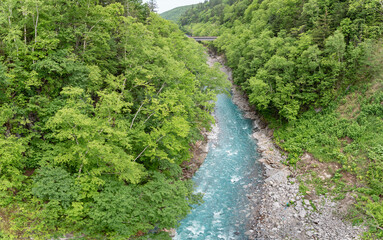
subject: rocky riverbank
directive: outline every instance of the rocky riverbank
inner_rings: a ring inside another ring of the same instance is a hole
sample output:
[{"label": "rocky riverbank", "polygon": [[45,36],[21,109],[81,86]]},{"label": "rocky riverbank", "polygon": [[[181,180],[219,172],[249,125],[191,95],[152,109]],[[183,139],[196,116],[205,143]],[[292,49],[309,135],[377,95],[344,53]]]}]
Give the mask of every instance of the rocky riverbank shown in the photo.
[{"label": "rocky riverbank", "polygon": [[[296,176],[300,174],[280,163],[286,158],[273,142],[273,130],[268,128],[264,121],[250,106],[245,95],[233,84],[232,91],[233,101],[244,112],[244,116],[254,121],[254,131],[253,136],[257,141],[258,147],[258,151],[261,155],[260,162],[262,162],[265,168],[265,180],[263,184],[260,188],[254,189],[254,194],[247,197],[257,204],[249,215],[250,220],[249,229],[246,233],[249,239],[323,239],[336,240],[359,239],[361,234],[366,230],[363,227],[355,226],[344,220],[345,211],[344,202],[332,201],[330,197],[322,196],[318,197],[313,194],[309,194],[304,196],[299,193],[299,183]],[[208,63],[220,62],[224,66],[224,58],[211,55]],[[232,81],[231,69],[223,66],[222,71],[226,73],[230,81]]]},{"label": "rocky riverbank", "polygon": [[208,153],[209,148],[208,147],[208,138],[211,133],[210,133],[205,130],[204,129],[201,133],[203,140],[200,140],[196,142],[197,143],[191,145],[190,150],[192,158],[188,161],[183,162],[181,166],[182,166],[183,176],[186,179],[191,179],[195,173],[197,171],[204,161]]}]

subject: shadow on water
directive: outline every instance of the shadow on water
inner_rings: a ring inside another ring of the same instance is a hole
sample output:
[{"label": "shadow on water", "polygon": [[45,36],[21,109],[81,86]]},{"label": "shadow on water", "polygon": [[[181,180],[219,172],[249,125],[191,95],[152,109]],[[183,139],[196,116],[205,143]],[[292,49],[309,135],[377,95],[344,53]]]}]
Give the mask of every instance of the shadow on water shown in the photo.
[{"label": "shadow on water", "polygon": [[176,240],[199,239],[203,240],[214,239],[247,239],[245,234],[247,224],[250,217],[252,203],[246,195],[252,194],[256,185],[262,180],[262,167],[260,163],[256,161],[258,157],[255,140],[251,137],[252,131],[252,121],[244,118],[241,112],[238,108],[227,95],[221,94],[218,97],[215,109],[215,116],[217,123],[215,130],[216,136],[209,144],[209,152],[202,166],[196,173],[193,179],[196,184],[196,191],[204,193],[204,203],[195,207],[189,215],[181,221],[181,224],[174,239]]}]

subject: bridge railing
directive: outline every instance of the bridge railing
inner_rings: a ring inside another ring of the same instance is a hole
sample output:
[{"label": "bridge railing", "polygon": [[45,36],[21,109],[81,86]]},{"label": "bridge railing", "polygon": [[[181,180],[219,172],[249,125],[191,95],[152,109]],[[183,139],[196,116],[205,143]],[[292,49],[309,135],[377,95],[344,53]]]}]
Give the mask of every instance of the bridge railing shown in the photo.
[{"label": "bridge railing", "polygon": [[192,38],[196,40],[197,41],[213,41],[218,38],[216,36],[200,37],[193,37],[189,36],[187,37]]}]

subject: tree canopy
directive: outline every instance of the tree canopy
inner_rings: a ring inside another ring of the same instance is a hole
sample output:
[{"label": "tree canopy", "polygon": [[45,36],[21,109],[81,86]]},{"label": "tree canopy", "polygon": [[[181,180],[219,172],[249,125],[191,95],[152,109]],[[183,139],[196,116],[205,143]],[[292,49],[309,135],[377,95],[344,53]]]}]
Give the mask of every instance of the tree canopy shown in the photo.
[{"label": "tree canopy", "polygon": [[[211,0],[186,11],[178,23],[184,31],[196,36],[219,36],[209,47],[225,55],[228,65],[233,71],[234,82],[247,93],[250,102],[265,119],[275,128],[274,141],[289,154],[285,164],[304,169],[307,162],[300,163],[300,157],[305,153],[310,153],[318,162],[333,163],[324,166],[340,166],[330,179],[322,179],[314,175],[329,170],[317,168],[301,175],[301,179],[308,175],[307,182],[301,181],[301,186],[310,185],[317,194],[332,193],[339,199],[344,198],[346,194],[358,200],[351,215],[356,223],[362,215],[370,228],[365,234],[366,239],[381,239],[383,235],[382,157],[383,135],[382,121],[383,117],[381,96],[383,91],[381,63],[382,55],[383,12],[382,1],[372,0],[363,1],[351,0],[265,0],[261,1],[243,0]],[[356,181],[347,181],[343,176],[352,176]]]},{"label": "tree canopy", "polygon": [[207,66],[205,49],[185,36],[175,25],[150,12],[150,7],[139,0],[113,0],[108,1],[88,0],[71,1],[33,0],[7,0],[0,3],[0,218],[0,237],[46,239],[72,233],[94,239],[99,238],[124,239],[145,234],[160,234],[163,229],[176,227],[178,223],[190,210],[192,204],[200,202],[200,196],[193,194],[193,185],[189,180],[182,180],[181,163],[190,159],[189,144],[201,138],[200,131],[209,127],[213,120],[211,113],[216,93],[224,90],[226,85],[224,76],[217,69]]},{"label": "tree canopy", "polygon": [[234,1],[222,0],[215,0],[200,4],[186,12],[180,19],[180,25],[187,32],[194,35],[220,36],[212,45],[219,51],[224,52],[227,59],[227,63],[233,70],[233,75],[235,83],[241,86],[249,95],[251,103],[257,106],[258,110],[271,112],[285,120],[293,120],[310,106],[327,106],[332,100],[337,91],[355,81],[358,70],[364,68],[373,42],[381,37],[383,26],[381,5],[378,1],[366,3],[354,1],[331,1],[311,0],[307,2],[270,0],[260,2],[247,0]]}]

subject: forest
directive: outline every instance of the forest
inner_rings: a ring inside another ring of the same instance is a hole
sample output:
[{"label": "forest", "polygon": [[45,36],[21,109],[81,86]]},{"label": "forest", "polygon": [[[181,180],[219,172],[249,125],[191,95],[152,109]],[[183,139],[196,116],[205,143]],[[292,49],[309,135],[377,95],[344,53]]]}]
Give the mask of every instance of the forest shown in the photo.
[{"label": "forest", "polygon": [[[182,163],[190,160],[190,145],[203,138],[201,131],[209,130],[214,120],[212,113],[216,94],[224,92],[228,85],[218,66],[211,68],[206,64],[206,48],[185,36],[185,32],[195,36],[218,36],[217,40],[207,44],[210,49],[225,56],[227,66],[232,69],[234,82],[248,95],[250,102],[274,131],[273,141],[288,155],[285,164],[295,170],[299,177],[301,194],[329,195],[338,200],[352,197],[355,201],[347,216],[354,224],[366,224],[368,228],[363,237],[367,239],[383,239],[383,77],[382,64],[383,4],[382,0],[262,0],[212,0],[189,7],[181,17],[177,12],[178,26],[153,13],[154,6],[138,0],[2,0],[0,7],[0,239],[55,239],[68,234],[83,239],[169,239],[168,229],[176,228],[194,204],[202,203],[202,195],[193,193],[193,183],[182,175]],[[302,154],[310,154],[319,163],[306,172],[302,172]],[[328,180],[318,177],[319,166],[325,166],[332,174]]]},{"label": "forest", "polygon": [[[178,23],[183,30],[195,36],[218,36],[217,40],[209,44],[210,48],[226,56],[227,65],[233,70],[234,82],[247,94],[251,103],[274,130],[274,142],[289,155],[285,164],[294,168],[301,179],[300,190],[303,195],[313,190],[318,195],[330,195],[339,200],[350,197],[356,200],[348,215],[349,220],[356,224],[361,223],[367,224],[368,230],[363,237],[367,239],[383,239],[383,72],[381,68],[382,61],[383,3],[378,0],[310,0],[306,1],[288,0],[211,0],[195,6],[180,17]],[[306,153],[315,158],[318,164],[314,164],[310,171],[304,173],[298,169],[302,167],[301,156]],[[330,179],[318,178],[319,166],[327,166],[332,175]]]},{"label": "forest", "polygon": [[136,239],[152,237],[167,239],[166,229],[174,228],[190,210],[192,204],[201,202],[201,195],[193,193],[193,182],[183,178],[181,164],[190,159],[189,145],[202,138],[200,132],[204,129],[209,129],[214,120],[211,114],[216,94],[225,90],[227,83],[218,67],[210,68],[206,63],[205,49],[193,40],[188,39],[176,24],[170,23],[151,11],[150,6],[140,0],[5,0],[0,2],[0,208],[0,239],[55,239],[68,234],[86,239]]},{"label": "forest", "polygon": [[164,12],[160,14],[161,17],[167,20],[173,21],[173,22],[177,23],[179,19],[188,9],[193,8],[194,5],[186,5],[188,6],[183,6],[172,9],[168,11]]}]

